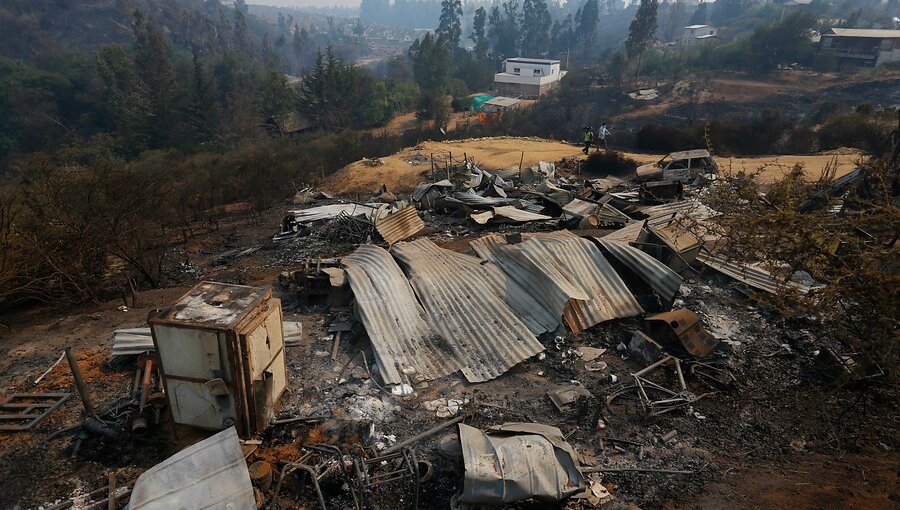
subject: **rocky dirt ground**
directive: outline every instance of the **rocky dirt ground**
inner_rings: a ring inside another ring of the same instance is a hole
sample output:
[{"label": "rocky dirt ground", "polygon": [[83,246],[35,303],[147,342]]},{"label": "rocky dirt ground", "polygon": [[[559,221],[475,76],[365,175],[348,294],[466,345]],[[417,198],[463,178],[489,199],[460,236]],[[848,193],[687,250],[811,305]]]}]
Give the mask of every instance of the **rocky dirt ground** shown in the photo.
[{"label": "rocky dirt ground", "polygon": [[[336,380],[343,366],[361,350],[372,356],[361,324],[344,338],[337,360],[331,361],[328,325],[347,316],[321,307],[299,307],[293,296],[278,291],[285,304],[285,319],[303,322],[304,342],[286,350],[290,390],[282,399],[280,415],[352,419],[353,426],[338,427],[329,421],[275,426],[265,433],[255,458],[292,460],[303,442],[368,437],[389,446],[443,421],[424,405],[437,399],[467,399],[468,423],[479,428],[511,421],[532,421],[558,426],[586,461],[600,466],[689,470],[691,474],[608,472],[601,479],[617,500],[608,508],[626,508],[630,503],[646,509],[771,508],[798,509],[839,508],[899,508],[897,444],[898,400],[894,389],[877,385],[834,391],[830,378],[814,369],[814,340],[828,336],[801,322],[786,322],[776,313],[738,291],[729,280],[715,273],[690,274],[678,295],[680,303],[698,313],[707,329],[723,341],[718,353],[735,383],[714,388],[689,375],[687,383],[695,394],[711,393],[688,410],[647,418],[632,400],[606,405],[606,400],[619,386],[607,382],[607,374],[628,375],[644,366],[616,349],[641,324],[635,319],[603,323],[582,334],[543,335],[547,356],[531,358],[493,381],[471,385],[456,374],[434,381],[405,397],[384,394],[360,367],[348,369],[341,382]],[[73,397],[30,432],[0,434],[0,508],[34,508],[103,486],[108,469],[120,469],[120,480],[130,479],[203,435],[185,432],[173,443],[164,428],[143,440],[86,438],[75,453],[73,434],[52,434],[78,422],[81,408],[66,363],[60,364],[37,385],[33,384],[68,345],[74,349],[97,408],[112,411],[128,396],[134,361],[110,359],[111,335],[115,328],[142,326],[151,310],[167,307],[199,279],[265,286],[274,285],[280,272],[298,268],[308,256],[341,256],[354,250],[352,245],[325,245],[308,237],[275,246],[269,241],[284,210],[277,208],[261,219],[239,216],[189,245],[186,264],[178,264],[170,287],[138,293],[138,305],[122,312],[120,299],[97,305],[40,307],[0,317],[0,386],[5,394],[20,391],[67,391]],[[462,467],[450,429],[416,445],[417,454],[432,461],[437,475],[420,490],[421,508],[444,509],[462,484]],[[471,254],[468,242],[487,231],[464,221],[437,217],[430,221],[424,234],[442,246]],[[578,382],[595,397],[564,413],[557,410],[546,395],[548,389]],[[605,371],[589,372],[579,354],[582,347],[604,348]],[[216,256],[231,247],[261,246],[260,251],[221,264]],[[380,508],[405,508],[409,500],[388,493]],[[653,377],[661,384],[674,385],[673,375],[664,370]],[[519,508],[579,508],[573,501],[563,505],[523,505]],[[514,230],[555,229],[547,224],[505,228]],[[311,500],[292,502],[293,508],[315,508]],[[331,499],[337,509],[345,500],[333,493]],[[172,260],[186,258],[179,250]]]}]

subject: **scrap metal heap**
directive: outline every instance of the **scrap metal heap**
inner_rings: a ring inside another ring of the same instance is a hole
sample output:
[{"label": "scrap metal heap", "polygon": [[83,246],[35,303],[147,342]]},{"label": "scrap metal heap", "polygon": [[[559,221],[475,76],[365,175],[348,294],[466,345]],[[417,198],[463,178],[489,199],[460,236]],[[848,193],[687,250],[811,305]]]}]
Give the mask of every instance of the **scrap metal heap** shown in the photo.
[{"label": "scrap metal heap", "polygon": [[[332,416],[277,412],[282,392],[292,393],[291,380],[285,381],[285,348],[306,345],[303,321],[282,323],[281,304],[268,290],[204,282],[151,322],[153,329],[116,330],[112,352],[117,356],[139,356],[129,405],[105,416],[126,416],[136,436],[164,420],[224,431],[179,453],[128,484],[132,509],[168,508],[219,501],[233,509],[258,508],[418,508],[424,484],[433,483],[432,451],[417,450],[415,445],[449,428],[457,429],[446,447],[459,457],[464,471],[462,488],[450,504],[455,509],[502,505],[527,500],[554,502],[572,499],[585,508],[599,507],[613,499],[600,474],[624,470],[685,474],[691,470],[613,466],[577,451],[557,427],[536,423],[504,423],[478,428],[462,422],[485,424],[486,406],[466,398],[422,401],[427,412],[452,419],[402,441],[377,429],[374,415],[391,412],[426,389],[461,374],[470,385],[497,379],[529,359],[539,368],[549,349],[561,351],[568,337],[591,335],[612,324],[629,332],[630,339],[614,348],[583,347],[566,351],[605,382],[604,394],[595,396],[577,381],[546,391],[559,413],[578,413],[577,427],[595,431],[605,453],[601,408],[657,416],[687,413],[733,382],[725,350],[696,313],[679,305],[683,279],[704,266],[757,291],[775,292],[785,285],[804,294],[814,288],[808,283],[781,280],[758,265],[724,259],[714,251],[721,236],[710,220],[717,214],[701,202],[705,186],[716,176],[679,171],[671,180],[639,183],[614,177],[581,180],[560,175],[553,163],[488,172],[466,157],[457,165],[450,158],[445,168],[432,167],[429,181],[419,184],[408,198],[380,189],[366,202],[335,203],[331,196],[304,191],[301,202],[314,206],[288,212],[276,242],[310,238],[319,243],[358,244],[342,257],[306,259],[302,267],[282,273],[279,283],[285,303],[296,298],[295,308],[322,306],[332,318],[332,361],[339,357],[342,332],[368,338],[368,343],[315,389],[322,407],[332,406]],[[443,247],[426,235],[445,217],[470,224],[466,254]],[[112,427],[89,408],[89,397],[83,394],[87,430],[125,429],[124,417]],[[631,373],[613,374],[603,356],[630,359]],[[289,456],[271,455],[268,443],[297,446]],[[640,443],[605,437],[623,451]],[[20,420],[41,420],[30,407]],[[58,401],[33,406],[53,412]],[[301,441],[296,430],[312,427]]]}]

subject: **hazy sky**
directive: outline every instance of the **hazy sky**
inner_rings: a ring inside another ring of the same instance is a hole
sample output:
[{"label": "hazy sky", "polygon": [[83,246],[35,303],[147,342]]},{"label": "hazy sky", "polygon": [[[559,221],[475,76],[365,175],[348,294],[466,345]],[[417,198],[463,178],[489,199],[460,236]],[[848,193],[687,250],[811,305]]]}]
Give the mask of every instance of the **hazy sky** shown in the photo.
[{"label": "hazy sky", "polygon": [[322,7],[335,6],[358,7],[361,0],[247,0],[248,4],[266,5],[284,7],[300,7],[311,6]]}]

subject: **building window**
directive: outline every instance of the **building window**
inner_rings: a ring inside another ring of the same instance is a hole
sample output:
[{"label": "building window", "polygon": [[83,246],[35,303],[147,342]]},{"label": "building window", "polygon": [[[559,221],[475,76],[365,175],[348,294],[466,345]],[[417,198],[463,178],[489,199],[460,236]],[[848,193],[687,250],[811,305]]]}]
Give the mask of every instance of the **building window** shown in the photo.
[{"label": "building window", "polygon": [[536,76],[540,76],[542,73],[543,72],[539,69],[534,69],[533,71],[533,75]]},{"label": "building window", "polygon": [[520,74],[521,71],[520,68],[516,67],[513,68],[513,73],[516,74]]}]

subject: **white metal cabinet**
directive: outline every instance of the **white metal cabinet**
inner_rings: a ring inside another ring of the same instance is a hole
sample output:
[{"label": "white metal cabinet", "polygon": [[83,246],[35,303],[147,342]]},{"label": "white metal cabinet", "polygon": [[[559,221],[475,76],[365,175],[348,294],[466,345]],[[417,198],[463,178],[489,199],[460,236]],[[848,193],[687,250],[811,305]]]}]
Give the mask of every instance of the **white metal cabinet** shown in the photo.
[{"label": "white metal cabinet", "polygon": [[172,417],[175,423],[219,431],[235,424],[240,435],[247,437],[265,428],[274,415],[275,405],[287,386],[280,300],[272,297],[270,289],[208,282],[201,282],[178,300],[173,306],[150,320],[153,339],[159,356]]}]

